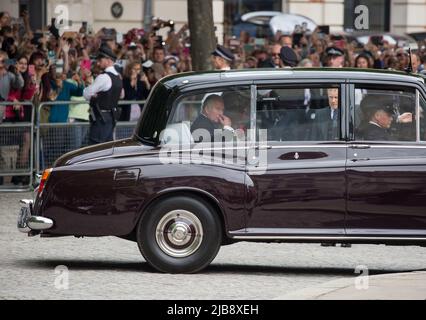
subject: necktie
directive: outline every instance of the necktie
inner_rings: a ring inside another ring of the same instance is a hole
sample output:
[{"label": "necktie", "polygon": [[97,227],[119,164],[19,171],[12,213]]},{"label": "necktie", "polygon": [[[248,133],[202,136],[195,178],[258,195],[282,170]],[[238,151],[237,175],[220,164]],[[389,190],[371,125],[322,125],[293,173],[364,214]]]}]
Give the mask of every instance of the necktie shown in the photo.
[{"label": "necktie", "polygon": [[330,129],[329,136],[332,140],[334,140],[338,139],[338,111],[336,110],[332,110],[332,124],[329,129]]}]

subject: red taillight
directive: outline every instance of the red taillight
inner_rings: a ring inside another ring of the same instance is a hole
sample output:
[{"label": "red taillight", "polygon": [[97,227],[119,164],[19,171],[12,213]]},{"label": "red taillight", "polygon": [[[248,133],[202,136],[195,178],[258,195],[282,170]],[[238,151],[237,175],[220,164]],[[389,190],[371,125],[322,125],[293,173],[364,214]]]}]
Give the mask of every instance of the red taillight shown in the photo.
[{"label": "red taillight", "polygon": [[50,169],[48,169],[44,170],[39,186],[38,191],[38,193],[40,196],[45,186],[46,182],[50,175],[52,171],[51,167]]}]

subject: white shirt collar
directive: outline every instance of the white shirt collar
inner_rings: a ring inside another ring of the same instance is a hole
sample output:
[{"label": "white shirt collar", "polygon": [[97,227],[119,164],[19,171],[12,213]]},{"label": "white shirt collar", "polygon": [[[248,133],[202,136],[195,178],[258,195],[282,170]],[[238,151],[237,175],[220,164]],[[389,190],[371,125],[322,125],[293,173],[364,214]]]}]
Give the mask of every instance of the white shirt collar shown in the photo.
[{"label": "white shirt collar", "polygon": [[370,122],[368,123],[376,126],[380,128],[382,128],[380,125],[372,121],[368,121]]},{"label": "white shirt collar", "polygon": [[107,68],[106,67],[105,72],[109,72],[114,74],[115,75],[119,75],[117,71],[114,66],[111,66]]}]

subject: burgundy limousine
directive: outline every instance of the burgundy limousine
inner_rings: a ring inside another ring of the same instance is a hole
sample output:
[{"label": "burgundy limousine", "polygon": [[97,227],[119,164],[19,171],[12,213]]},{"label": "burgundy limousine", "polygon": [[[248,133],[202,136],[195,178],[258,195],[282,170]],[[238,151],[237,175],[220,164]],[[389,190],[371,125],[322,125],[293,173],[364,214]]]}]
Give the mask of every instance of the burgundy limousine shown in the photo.
[{"label": "burgundy limousine", "polygon": [[164,78],[153,88],[132,138],[84,148],[64,155],[43,173],[34,200],[24,200],[18,221],[19,230],[31,236],[51,237],[68,236],[115,236],[137,242],[143,257],[157,271],[171,273],[195,273],[208,266],[217,254],[221,246],[241,241],[346,244],[426,245],[426,90],[424,77],[402,73],[345,69],[284,69],[280,70],[232,71],[183,74]]}]

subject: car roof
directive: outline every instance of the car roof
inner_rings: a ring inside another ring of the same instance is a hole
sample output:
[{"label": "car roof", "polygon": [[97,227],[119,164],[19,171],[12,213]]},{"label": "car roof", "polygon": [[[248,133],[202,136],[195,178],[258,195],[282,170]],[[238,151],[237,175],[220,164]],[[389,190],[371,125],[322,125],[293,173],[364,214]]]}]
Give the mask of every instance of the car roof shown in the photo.
[{"label": "car roof", "polygon": [[342,68],[314,68],[274,69],[247,69],[241,70],[219,71],[193,72],[182,73],[166,77],[159,81],[168,88],[180,88],[200,84],[219,83],[225,83],[236,81],[240,82],[245,81],[253,81],[293,79],[297,80],[302,79],[322,80],[323,79],[337,79],[386,81],[410,83],[419,83],[424,85],[426,79],[419,75],[410,74],[400,71],[395,71],[372,69]]}]

